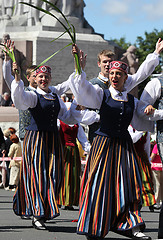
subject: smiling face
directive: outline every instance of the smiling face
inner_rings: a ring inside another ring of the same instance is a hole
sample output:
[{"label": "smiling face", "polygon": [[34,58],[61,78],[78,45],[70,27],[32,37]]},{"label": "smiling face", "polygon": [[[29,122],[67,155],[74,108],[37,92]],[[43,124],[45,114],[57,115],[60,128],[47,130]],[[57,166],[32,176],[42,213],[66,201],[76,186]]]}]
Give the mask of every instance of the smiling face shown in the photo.
[{"label": "smiling face", "polygon": [[113,57],[109,57],[104,55],[102,55],[101,54],[100,59],[102,61],[98,62],[98,67],[102,68],[101,69],[101,73],[103,76],[108,78],[109,76],[109,64],[112,60],[113,62]]},{"label": "smiling face", "polygon": [[109,75],[109,79],[112,87],[117,90],[121,92],[123,91],[123,87],[125,82],[126,81],[128,76],[127,75],[127,74],[122,71],[118,69],[112,69],[111,71],[110,69]]},{"label": "smiling face", "polygon": [[39,88],[46,92],[48,92],[48,88],[51,82],[51,75],[47,73],[40,73],[36,75],[36,82]]}]

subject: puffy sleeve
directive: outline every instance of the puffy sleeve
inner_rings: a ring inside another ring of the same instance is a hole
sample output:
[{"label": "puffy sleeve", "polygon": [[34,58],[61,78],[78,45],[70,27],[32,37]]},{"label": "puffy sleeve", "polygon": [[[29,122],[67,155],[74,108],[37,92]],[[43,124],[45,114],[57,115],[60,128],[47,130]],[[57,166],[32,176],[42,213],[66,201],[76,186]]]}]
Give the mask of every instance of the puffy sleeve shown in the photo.
[{"label": "puffy sleeve", "polygon": [[78,132],[77,136],[78,140],[81,144],[84,151],[88,153],[89,153],[91,147],[90,143],[89,143],[85,133],[84,130],[80,124],[79,125]]},{"label": "puffy sleeve", "polygon": [[11,94],[12,100],[16,108],[22,110],[27,110],[30,106],[30,108],[34,108],[37,104],[37,96],[35,92],[33,91],[25,91],[24,88],[24,84],[22,80],[21,80],[18,82],[17,82],[14,80],[13,79],[11,86]]},{"label": "puffy sleeve", "polygon": [[159,98],[161,94],[161,84],[158,78],[154,78],[148,82],[145,87],[141,95],[140,100],[148,103],[149,104],[153,105],[158,98],[159,100]]},{"label": "puffy sleeve", "polygon": [[163,110],[158,110],[156,109],[152,115],[146,115],[144,112],[145,109],[149,104],[145,102],[139,100],[135,98],[135,108],[133,116],[131,123],[132,126],[137,130],[141,131],[145,131],[154,132],[154,121],[161,120],[163,119]]},{"label": "puffy sleeve", "polygon": [[135,143],[142,137],[143,133],[143,131],[140,131],[134,130],[132,126],[130,125],[128,128],[128,130],[132,139],[133,143]]},{"label": "puffy sleeve", "polygon": [[59,114],[58,115],[58,119],[59,119],[65,123],[69,125],[75,124],[79,122],[81,122],[81,120],[83,116],[80,111],[76,111],[73,109],[74,107],[72,103],[70,109],[67,109],[67,107],[65,103],[64,103],[62,99],[59,98],[60,108]]},{"label": "puffy sleeve", "polygon": [[11,84],[14,79],[14,77],[11,72],[11,60],[7,61],[4,60],[3,63],[2,72],[3,70],[3,76],[6,83],[9,89],[11,89]]},{"label": "puffy sleeve", "polygon": [[159,63],[159,55],[155,53],[151,53],[150,55],[149,53],[145,60],[140,66],[136,73],[132,75],[128,75],[128,78],[125,83],[124,88],[129,92],[136,86],[147,78],[151,75],[155,68]]},{"label": "puffy sleeve", "polygon": [[86,76],[85,72],[82,72],[81,75],[79,75],[74,72],[74,73],[70,75],[69,79],[71,91],[72,91],[78,104],[79,104],[88,108],[99,109],[102,103],[103,97],[103,90],[97,85],[93,85],[89,82],[86,80]]},{"label": "puffy sleeve", "polygon": [[77,105],[76,99],[74,99],[71,105],[71,110],[73,115],[74,113],[77,122],[80,123],[87,125],[90,125],[94,123],[95,122],[99,122],[100,120],[100,115],[94,111],[92,109],[92,111],[87,109],[83,110],[77,110],[78,103]]},{"label": "puffy sleeve", "polygon": [[55,86],[50,87],[54,90],[51,90],[54,92],[59,96],[63,95],[62,94],[66,92],[70,89],[69,80],[65,81],[62,83]]},{"label": "puffy sleeve", "polygon": [[138,116],[146,120],[153,121],[162,120],[163,118],[163,110],[159,110],[155,109],[154,113],[151,115],[146,115],[144,112],[145,109],[149,104],[140,100],[136,99],[135,103],[136,107],[136,109],[135,109]]}]

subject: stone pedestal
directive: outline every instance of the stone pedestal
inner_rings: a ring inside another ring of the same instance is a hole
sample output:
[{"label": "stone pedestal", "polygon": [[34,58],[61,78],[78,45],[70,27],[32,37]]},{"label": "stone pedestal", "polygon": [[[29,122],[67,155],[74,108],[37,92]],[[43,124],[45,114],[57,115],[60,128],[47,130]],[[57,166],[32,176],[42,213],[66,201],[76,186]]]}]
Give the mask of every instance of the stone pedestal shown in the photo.
[{"label": "stone pedestal", "polygon": [[[14,40],[17,48],[30,58],[32,57],[32,64],[39,64],[48,57],[71,42],[70,38],[67,33],[59,39],[53,42],[51,41],[59,36],[63,32],[59,31],[51,31],[54,30],[50,27],[41,26],[27,27],[14,27],[14,32],[12,32],[12,28],[8,26],[4,30],[6,31],[1,31],[0,39],[5,32],[9,33],[12,40]],[[105,40],[101,35],[88,33],[77,33],[77,44],[87,55],[87,64],[85,70],[87,74],[87,78],[90,79],[98,75],[99,69],[97,66],[97,55],[101,50],[105,49],[109,49],[116,53],[116,59],[119,53],[119,48],[113,43]],[[73,72],[74,68],[73,58],[71,52],[71,46],[61,51],[50,60],[46,64],[52,68],[52,84],[55,85],[64,81],[68,79],[69,75]]]},{"label": "stone pedestal", "polygon": [[19,136],[19,114],[17,109],[13,107],[0,107],[0,126],[2,130],[3,131],[8,128],[11,127],[15,128],[17,132],[16,134]]}]

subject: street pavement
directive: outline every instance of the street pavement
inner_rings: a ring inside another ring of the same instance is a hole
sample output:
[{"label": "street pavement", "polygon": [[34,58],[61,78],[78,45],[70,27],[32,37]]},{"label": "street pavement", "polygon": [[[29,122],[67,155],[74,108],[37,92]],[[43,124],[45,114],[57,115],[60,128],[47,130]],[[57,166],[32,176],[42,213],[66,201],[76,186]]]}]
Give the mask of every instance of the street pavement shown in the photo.
[{"label": "street pavement", "polygon": [[[23,220],[19,217],[14,214],[12,208],[12,199],[14,192],[5,190],[0,188],[0,240],[77,240],[86,240],[85,236],[76,234],[76,224],[77,224],[74,220],[78,218],[78,207],[73,211],[69,211],[61,209],[60,216],[52,220],[47,222],[46,225],[49,229],[46,231],[42,231],[36,230],[32,227],[31,220]],[[159,209],[153,213],[150,212],[148,207],[143,207],[141,212],[144,220],[146,224],[146,228],[145,233],[150,236],[151,236],[153,240],[157,238],[158,227],[159,213]],[[130,239],[117,234],[112,232],[108,232],[110,233],[104,238],[107,240]]]}]

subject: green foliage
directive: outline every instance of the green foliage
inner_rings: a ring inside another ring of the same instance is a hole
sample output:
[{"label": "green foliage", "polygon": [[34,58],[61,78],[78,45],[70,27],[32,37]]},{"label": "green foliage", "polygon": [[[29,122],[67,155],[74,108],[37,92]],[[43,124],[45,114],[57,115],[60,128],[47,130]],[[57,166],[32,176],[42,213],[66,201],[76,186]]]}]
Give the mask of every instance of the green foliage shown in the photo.
[{"label": "green foliage", "polygon": [[[11,58],[12,62],[16,62],[13,48],[10,49],[5,45],[1,43],[0,45],[3,46],[2,52],[3,51],[4,52]],[[19,73],[17,69],[16,72],[18,72]]]},{"label": "green foliage", "polygon": [[[154,31],[150,33],[145,32],[145,38],[138,36],[136,40],[137,53],[138,59],[139,57],[139,62],[142,63],[145,59],[148,54],[153,52],[155,50],[156,42],[157,42],[159,38],[163,39],[163,31],[158,32],[158,30],[154,29]],[[154,73],[160,73],[161,69],[160,65],[159,67],[157,67]],[[163,54],[161,52],[160,57],[160,64],[162,65]]]},{"label": "green foliage", "polygon": [[115,39],[111,40],[113,41],[117,44],[123,49],[127,50],[127,48],[132,44],[130,42],[126,43],[126,41],[125,37],[121,37],[119,40]]},{"label": "green foliage", "polygon": [[[145,37],[144,38],[139,36],[137,37],[136,42],[137,52],[136,54],[139,60],[140,65],[143,61],[144,61],[148,54],[154,52],[156,44],[156,43],[160,37],[163,41],[163,32],[161,29],[160,33],[158,30],[154,29],[154,31],[149,33],[147,32],[144,33]],[[160,57],[160,63],[155,69],[153,73],[161,73],[161,66],[163,63],[163,55],[161,52]],[[150,77],[140,84],[139,83],[138,94],[140,96],[146,84],[150,79]]]}]

